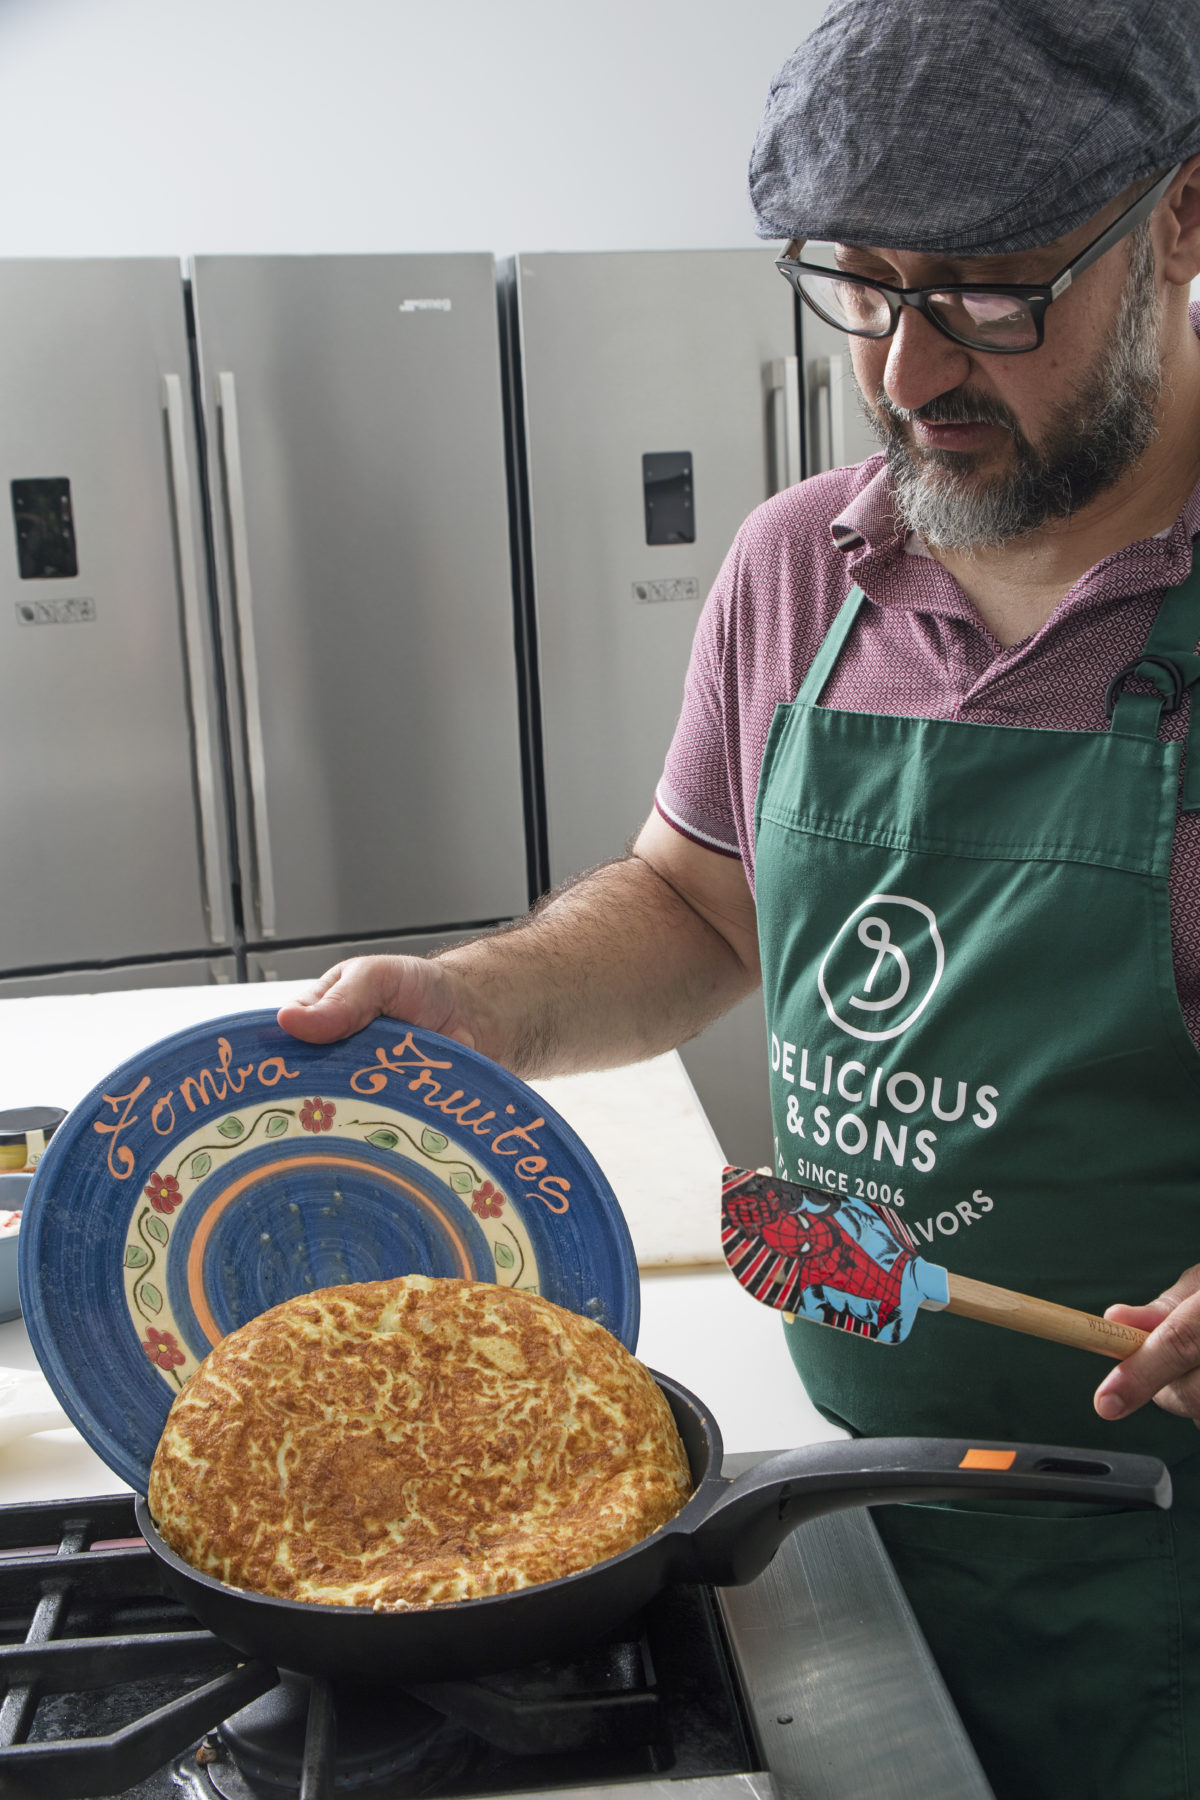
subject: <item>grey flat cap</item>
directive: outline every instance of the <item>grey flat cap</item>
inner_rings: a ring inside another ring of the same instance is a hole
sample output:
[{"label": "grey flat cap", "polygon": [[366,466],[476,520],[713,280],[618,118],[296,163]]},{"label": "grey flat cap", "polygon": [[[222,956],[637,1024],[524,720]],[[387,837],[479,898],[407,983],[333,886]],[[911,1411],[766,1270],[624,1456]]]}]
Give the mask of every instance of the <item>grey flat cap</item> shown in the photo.
[{"label": "grey flat cap", "polygon": [[1200,0],[836,0],[774,80],[750,164],[750,192],[762,238],[801,238],[962,255],[998,254],[1045,245],[1085,222],[1132,182],[1200,153]]}]

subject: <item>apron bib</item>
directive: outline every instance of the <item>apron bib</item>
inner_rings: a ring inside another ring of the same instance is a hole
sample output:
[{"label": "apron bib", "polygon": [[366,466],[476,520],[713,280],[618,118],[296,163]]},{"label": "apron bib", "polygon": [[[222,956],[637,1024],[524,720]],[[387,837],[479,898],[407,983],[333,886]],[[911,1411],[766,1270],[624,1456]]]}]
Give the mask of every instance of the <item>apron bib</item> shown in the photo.
[{"label": "apron bib", "polygon": [[[1098,733],[1038,730],[832,711],[816,704],[865,597],[854,587],[793,704],[777,709],[764,755],[756,811],[758,901],[777,1171],[787,1178],[888,1203],[902,1215],[923,1256],[956,1272],[1090,1311],[1155,1295],[1200,1255],[1200,1060],[1179,1008],[1171,957],[1168,884],[1182,746],[1158,740],[1160,716],[1200,674],[1200,571],[1166,596],[1135,672],[1156,685],[1153,694],[1112,687],[1112,729]],[[841,1331],[802,1320],[787,1328],[791,1356],[820,1411],[858,1435],[983,1436],[1154,1453],[1171,1465],[1177,1484],[1173,1514],[1071,1516],[1028,1508],[886,1507],[874,1515],[997,1793],[1018,1800],[1187,1796],[1188,1750],[1200,1781],[1200,1569],[1190,1542],[1200,1528],[1200,1447],[1194,1425],[1150,1407],[1113,1426],[1097,1419],[1090,1400],[1106,1366],[1099,1358],[947,1314],[921,1313],[903,1345],[882,1345],[855,1334],[853,1313],[832,1293],[826,1311]],[[1193,741],[1182,804],[1200,809],[1200,741]]]}]

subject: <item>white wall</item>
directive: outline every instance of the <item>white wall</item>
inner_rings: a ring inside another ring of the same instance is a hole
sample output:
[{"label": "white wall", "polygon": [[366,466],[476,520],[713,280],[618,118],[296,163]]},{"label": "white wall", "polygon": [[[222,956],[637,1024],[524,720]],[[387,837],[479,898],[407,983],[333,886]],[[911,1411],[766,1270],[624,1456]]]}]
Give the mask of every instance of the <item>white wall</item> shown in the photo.
[{"label": "white wall", "polygon": [[196,252],[309,252],[717,247],[755,243],[745,186],[747,156],[772,75],[825,9],[821,0],[458,0],[0,0],[0,167],[4,172],[0,255],[181,254]]}]

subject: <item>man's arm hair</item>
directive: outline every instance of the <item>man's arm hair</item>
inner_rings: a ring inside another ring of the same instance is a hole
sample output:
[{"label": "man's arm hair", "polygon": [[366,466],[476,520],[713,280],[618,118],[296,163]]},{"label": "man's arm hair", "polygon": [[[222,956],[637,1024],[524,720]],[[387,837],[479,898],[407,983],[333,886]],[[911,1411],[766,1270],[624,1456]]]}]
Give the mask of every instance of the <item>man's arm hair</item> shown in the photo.
[{"label": "man's arm hair", "polygon": [[759,973],[753,903],[740,861],[706,850],[670,827],[655,812],[625,857],[588,871],[542,899],[525,918],[486,937],[441,952],[436,959],[470,984],[482,1031],[479,1048],[521,1075],[551,1075],[620,1065],[664,1052],[693,1036],[757,985]]},{"label": "man's arm hair", "polygon": [[332,1042],[383,1014],[450,1035],[523,1076],[547,1076],[616,1066],[658,1054],[688,1039],[757,985],[759,974],[753,901],[741,862],[701,847],[652,814],[626,857],[593,869],[541,900],[523,920],[425,959],[397,956],[352,959],[327,973],[308,997],[281,1008],[280,1024],[311,1042]]}]

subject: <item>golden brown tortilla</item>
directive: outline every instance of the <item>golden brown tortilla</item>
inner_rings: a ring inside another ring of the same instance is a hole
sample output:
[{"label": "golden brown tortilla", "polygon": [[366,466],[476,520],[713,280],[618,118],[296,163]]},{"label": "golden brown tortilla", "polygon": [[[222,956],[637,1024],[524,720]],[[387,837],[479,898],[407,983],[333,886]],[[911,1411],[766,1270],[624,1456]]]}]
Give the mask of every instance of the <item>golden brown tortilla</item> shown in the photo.
[{"label": "golden brown tortilla", "polygon": [[148,1491],[150,1509],[167,1544],[195,1567],[238,1587],[292,1599],[387,1608],[419,1607],[507,1591],[583,1569],[634,1544],[675,1515],[692,1491],[686,1456],[667,1404],[648,1371],[601,1326],[539,1297],[492,1284],[415,1276],[319,1290],[279,1305],[223,1339],[177,1396],[155,1456]]}]

